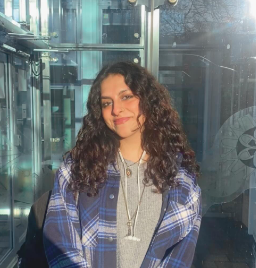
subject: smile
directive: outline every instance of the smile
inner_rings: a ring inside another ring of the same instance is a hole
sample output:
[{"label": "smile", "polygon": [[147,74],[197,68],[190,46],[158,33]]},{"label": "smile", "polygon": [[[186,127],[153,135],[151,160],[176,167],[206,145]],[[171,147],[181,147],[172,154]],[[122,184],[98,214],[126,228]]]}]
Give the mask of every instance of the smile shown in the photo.
[{"label": "smile", "polygon": [[129,120],[131,118],[129,117],[124,117],[122,118],[121,118],[114,120],[114,124],[117,125],[123,124]]}]

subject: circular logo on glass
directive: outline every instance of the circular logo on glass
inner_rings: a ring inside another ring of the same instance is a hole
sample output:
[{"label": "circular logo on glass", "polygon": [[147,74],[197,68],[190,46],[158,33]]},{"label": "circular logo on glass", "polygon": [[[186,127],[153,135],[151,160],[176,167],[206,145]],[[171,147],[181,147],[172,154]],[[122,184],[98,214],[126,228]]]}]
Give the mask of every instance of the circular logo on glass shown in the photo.
[{"label": "circular logo on glass", "polygon": [[236,150],[238,157],[241,161],[243,163],[247,166],[252,168],[256,168],[256,127],[255,127],[253,128],[252,128],[243,133],[239,138],[236,146]]}]

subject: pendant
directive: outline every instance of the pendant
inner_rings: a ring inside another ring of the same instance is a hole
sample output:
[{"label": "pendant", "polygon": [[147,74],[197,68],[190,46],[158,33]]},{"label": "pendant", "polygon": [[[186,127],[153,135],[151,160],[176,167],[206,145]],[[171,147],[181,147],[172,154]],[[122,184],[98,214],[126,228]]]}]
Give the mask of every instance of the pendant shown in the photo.
[{"label": "pendant", "polygon": [[132,222],[130,221],[127,222],[128,229],[128,233],[125,237],[126,240],[136,241],[140,241],[140,238],[138,238],[134,236],[132,236]]},{"label": "pendant", "polygon": [[132,225],[131,221],[129,221],[127,222],[128,230],[128,234],[127,235],[128,237],[131,236],[132,232]]},{"label": "pendant", "polygon": [[132,173],[131,169],[127,168],[126,169],[126,174],[128,178],[132,175]]}]

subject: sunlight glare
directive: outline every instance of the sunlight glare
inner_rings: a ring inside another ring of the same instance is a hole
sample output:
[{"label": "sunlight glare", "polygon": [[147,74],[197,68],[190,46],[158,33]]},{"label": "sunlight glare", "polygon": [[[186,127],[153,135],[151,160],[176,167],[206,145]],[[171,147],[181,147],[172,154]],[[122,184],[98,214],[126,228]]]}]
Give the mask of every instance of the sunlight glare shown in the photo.
[{"label": "sunlight glare", "polygon": [[250,8],[250,15],[256,18],[256,1],[254,0],[249,0]]}]

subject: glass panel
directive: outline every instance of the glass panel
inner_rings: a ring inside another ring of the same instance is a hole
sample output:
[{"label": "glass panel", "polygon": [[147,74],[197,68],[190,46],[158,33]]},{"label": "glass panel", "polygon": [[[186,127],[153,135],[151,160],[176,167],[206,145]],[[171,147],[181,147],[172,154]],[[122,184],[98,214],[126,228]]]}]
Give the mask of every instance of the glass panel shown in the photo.
[{"label": "glass panel", "polygon": [[193,1],[185,0],[179,2],[175,7],[165,4],[160,11],[160,45],[159,78],[160,82],[166,85],[171,94],[174,101],[174,105],[179,112],[191,145],[195,151],[200,165],[202,174],[198,181],[202,189],[204,217],[194,262],[194,267],[255,267],[256,217],[255,219],[256,177],[255,147],[256,129],[256,10],[254,0],[240,1],[221,0],[217,1]]},{"label": "glass panel", "polygon": [[19,0],[13,0],[13,19],[18,22],[20,21],[20,17],[19,10],[20,6],[19,5]]},{"label": "glass panel", "polygon": [[117,9],[105,8],[101,10],[102,26],[102,43],[108,44],[113,43],[126,44],[124,43],[139,44],[140,42],[141,31],[140,22],[140,16],[141,16],[139,8],[121,9]]},{"label": "glass panel", "polygon": [[52,120],[52,131],[51,135],[52,153],[53,169],[58,168],[60,163],[62,160],[62,155],[73,147],[75,143],[75,138],[81,126],[82,118],[86,112],[86,104],[90,88],[95,77],[102,67],[104,65],[117,60],[126,60],[133,61],[140,63],[139,51],[84,51],[80,52],[56,53],[51,56],[52,60],[50,68],[51,90],[51,98],[52,112],[51,116]]},{"label": "glass panel", "polygon": [[15,155],[12,162],[13,173],[14,179],[13,184],[14,196],[13,194],[14,202],[14,219],[15,237],[20,243],[24,238],[26,233],[27,221],[27,217],[30,207],[34,200],[34,182],[32,172],[32,158],[33,142],[32,131],[31,108],[31,96],[30,73],[29,63],[22,59],[15,57],[13,61],[14,96],[13,96],[15,112],[12,119],[14,123],[13,128],[13,148]]},{"label": "glass panel", "polygon": [[10,132],[9,119],[9,115],[7,99],[8,90],[7,69],[7,56],[0,52],[0,262],[4,257],[12,248],[12,237],[11,214],[11,171],[9,163],[11,156],[11,147],[9,137]]},{"label": "glass panel", "polygon": [[0,3],[0,12],[4,14],[5,12],[4,6],[4,2],[2,0]]},{"label": "glass panel", "polygon": [[130,5],[128,1],[108,1],[104,0],[100,1],[76,0],[77,1],[57,0],[49,0],[49,32],[52,37],[51,43],[89,43],[94,44],[98,43],[111,44],[139,44],[141,35],[141,6],[136,6]]},{"label": "glass panel", "polygon": [[21,23],[24,25],[26,25],[27,20],[29,20],[29,18],[27,18],[29,2],[29,0],[4,0],[0,1],[0,12],[11,18],[17,22]]}]

